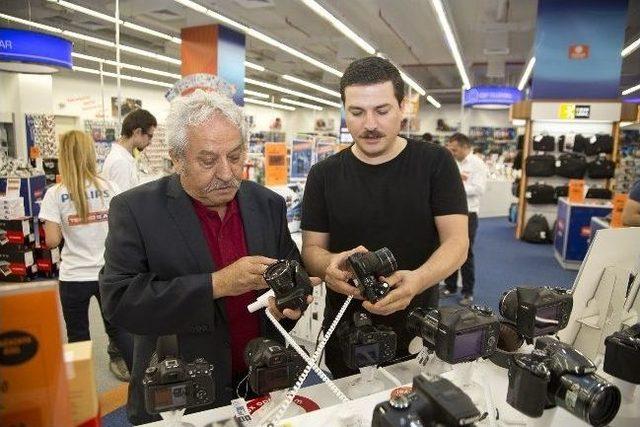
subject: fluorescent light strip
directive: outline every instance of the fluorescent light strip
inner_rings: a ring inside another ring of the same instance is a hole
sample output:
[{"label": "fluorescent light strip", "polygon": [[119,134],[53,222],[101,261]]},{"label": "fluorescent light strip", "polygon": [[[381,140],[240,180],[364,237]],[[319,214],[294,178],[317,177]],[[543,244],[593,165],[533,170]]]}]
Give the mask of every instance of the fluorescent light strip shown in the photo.
[{"label": "fluorescent light strip", "polygon": [[11,16],[0,13],[0,18],[6,19],[6,20],[18,23],[47,31],[60,34],[63,32],[61,29],[47,25]]},{"label": "fluorescent light strip", "polygon": [[471,86],[462,58],[460,50],[455,38],[452,27],[449,22],[443,5],[442,0],[431,0],[441,27],[445,35],[446,40],[457,67],[465,89],[469,89]]},{"label": "fluorescent light strip", "polygon": [[526,85],[528,81],[536,61],[536,57],[531,57],[527,65],[520,81],[518,85],[518,89],[522,91]]},{"label": "fluorescent light strip", "polygon": [[628,56],[630,54],[640,47],[640,38],[639,36],[636,40],[629,45],[624,48],[621,52],[621,56],[624,57]]},{"label": "fluorescent light strip", "polygon": [[640,84],[637,85],[632,87],[631,87],[623,91],[622,92],[622,96],[627,95],[636,91],[640,90]]},{"label": "fluorescent light strip", "polygon": [[[120,62],[120,67],[134,70],[149,73],[179,80],[183,77],[179,74],[172,73],[131,64]],[[76,58],[102,63],[114,66],[118,65],[117,61],[109,60],[93,56],[83,54],[75,52],[72,52],[72,56]]]},{"label": "fluorescent light strip", "polygon": [[427,95],[426,100],[427,98],[427,101],[437,108],[441,108],[441,104],[434,98],[430,95]]},{"label": "fluorescent light strip", "polygon": [[323,111],[323,107],[298,101],[293,100],[286,98],[280,98],[280,102],[299,106],[319,111]]},{"label": "fluorescent light strip", "polygon": [[[173,87],[173,84],[158,81],[154,80],[121,74],[120,77],[121,79],[126,80],[158,86],[170,88]],[[72,71],[78,71],[98,75],[100,75],[100,71],[98,70],[82,67],[74,66]],[[117,78],[119,76],[115,73],[107,72],[103,72],[102,74],[107,77]]]},{"label": "fluorescent light strip", "polygon": [[341,104],[330,101],[320,98],[301,92],[293,90],[269,83],[245,77],[245,83],[253,84],[259,86],[299,97],[304,98],[337,108],[341,108]]},{"label": "fluorescent light strip", "polygon": [[296,110],[296,108],[271,102],[263,101],[255,99],[249,98],[244,98],[245,103],[249,103],[256,104],[270,107],[277,108],[285,110],[294,111]]},{"label": "fluorescent light strip", "polygon": [[255,96],[261,98],[267,99],[271,96],[265,93],[251,90],[245,89],[244,90],[244,94]]},{"label": "fluorescent light strip", "polygon": [[211,10],[190,0],[172,0],[184,6],[213,18],[219,21],[227,24],[239,30],[252,37],[262,41],[286,52],[341,78],[343,73],[334,68],[315,59],[271,37],[252,28],[246,26],[225,16]]},{"label": "fluorescent light strip", "polygon": [[411,78],[405,73],[404,72],[399,70],[402,78],[407,84],[422,96],[426,95],[426,91],[421,87]]},{"label": "fluorescent light strip", "polygon": [[316,90],[330,95],[338,98],[342,98],[339,92],[329,89],[311,82],[306,81],[297,77],[285,74],[285,75],[280,76],[284,79]]},{"label": "fluorescent light strip", "polygon": [[245,67],[249,68],[262,72],[266,70],[263,66],[253,63],[249,61],[244,61],[244,63]]},{"label": "fluorescent light strip", "polygon": [[350,39],[370,55],[375,55],[376,49],[359,36],[341,21],[334,16],[315,1],[313,0],[301,0],[303,3],[321,17],[329,22],[335,28],[342,33],[342,34]]}]

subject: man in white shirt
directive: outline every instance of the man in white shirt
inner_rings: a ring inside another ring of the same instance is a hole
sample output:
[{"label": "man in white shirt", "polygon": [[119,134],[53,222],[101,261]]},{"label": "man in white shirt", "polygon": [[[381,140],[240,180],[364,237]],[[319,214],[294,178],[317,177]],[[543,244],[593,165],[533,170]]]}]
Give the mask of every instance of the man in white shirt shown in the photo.
[{"label": "man in white shirt", "polygon": [[[468,206],[469,246],[467,259],[460,269],[462,280],[462,298],[459,303],[463,305],[470,305],[473,300],[473,291],[475,283],[473,244],[478,226],[479,199],[486,190],[487,168],[483,160],[473,154],[471,144],[467,136],[461,133],[456,133],[449,140],[447,147],[452,153],[458,164],[466,193]],[[440,295],[445,297],[455,294],[457,290],[458,273],[457,271],[445,280],[445,286]]]},{"label": "man in white shirt", "polygon": [[105,160],[102,171],[102,176],[109,181],[115,182],[122,191],[131,189],[139,184],[139,178],[136,161],[133,154],[134,147],[141,151],[149,145],[153,137],[157,124],[156,118],[146,110],[138,109],[126,115],[122,123],[121,137],[118,141],[112,144],[111,150]]}]

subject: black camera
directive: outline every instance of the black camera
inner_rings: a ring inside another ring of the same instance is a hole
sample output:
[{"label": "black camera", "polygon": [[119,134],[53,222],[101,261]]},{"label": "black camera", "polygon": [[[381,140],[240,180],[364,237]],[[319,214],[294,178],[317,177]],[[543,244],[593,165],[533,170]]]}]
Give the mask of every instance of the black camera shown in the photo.
[{"label": "black camera", "polygon": [[299,354],[292,348],[286,348],[276,341],[261,337],[250,340],[245,349],[245,362],[249,368],[249,384],[251,388],[256,394],[263,395],[275,390],[285,389],[293,386],[300,375],[307,365]]},{"label": "black camera", "polygon": [[286,308],[294,310],[298,309],[303,311],[308,307],[307,297],[312,294],[313,290],[311,282],[308,275],[298,261],[294,260],[280,260],[268,267],[263,276],[269,287],[274,290],[276,307],[282,312]]},{"label": "black camera", "polygon": [[348,261],[356,276],[356,284],[360,292],[365,299],[373,303],[383,298],[390,291],[390,287],[387,283],[377,280],[381,276],[388,276],[398,269],[396,260],[393,254],[388,248],[384,247],[374,252],[357,252],[348,257]]},{"label": "black camera", "polygon": [[407,329],[413,334],[422,338],[425,347],[436,353],[437,357],[450,364],[471,361],[481,357],[488,357],[495,351],[499,335],[499,322],[489,308],[473,306],[474,307],[442,307],[438,309],[431,309],[417,308],[411,311],[407,318]]},{"label": "black camera", "polygon": [[560,288],[543,287],[539,288],[531,288],[519,287],[505,292],[502,297],[499,306],[500,314],[507,320],[514,323],[518,331],[529,341],[538,336],[554,334],[567,326],[570,317],[573,304],[573,299],[570,291]]},{"label": "black camera", "polygon": [[413,378],[413,392],[406,395],[401,395],[394,397],[387,402],[380,403],[374,409],[372,427],[411,426],[451,426],[470,425],[480,420],[482,416],[469,397],[463,391],[448,380],[441,377],[429,377],[422,374]]},{"label": "black camera", "polygon": [[621,394],[617,387],[595,374],[596,366],[586,357],[570,346],[551,337],[541,337],[536,341],[535,350],[530,354],[514,356],[510,363],[508,375],[509,381],[507,396],[507,402],[516,409],[530,417],[540,417],[544,409],[559,406],[565,409],[577,417],[594,426],[603,426],[611,422],[617,414],[621,401]]},{"label": "black camera", "polygon": [[347,367],[354,370],[363,367],[375,365],[392,360],[396,352],[397,339],[396,334],[390,327],[382,325],[373,325],[371,319],[367,314],[360,312],[354,313],[352,322],[343,322],[339,325],[336,335],[342,348],[344,361]]},{"label": "black camera", "polygon": [[184,363],[181,358],[171,356],[163,359],[159,362],[153,363],[146,369],[143,380],[146,412],[152,414],[212,404],[215,400],[214,393],[213,365],[201,358],[197,359],[190,363]]},{"label": "black camera", "polygon": [[613,334],[604,339],[606,348],[603,369],[606,373],[631,383],[640,384],[640,370],[638,366],[638,361],[640,361],[640,323],[636,324]]}]

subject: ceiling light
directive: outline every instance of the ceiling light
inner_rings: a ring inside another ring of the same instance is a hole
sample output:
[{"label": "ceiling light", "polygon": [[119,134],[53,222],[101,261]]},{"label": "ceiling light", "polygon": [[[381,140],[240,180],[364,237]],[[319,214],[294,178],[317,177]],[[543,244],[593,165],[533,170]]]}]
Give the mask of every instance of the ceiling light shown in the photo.
[{"label": "ceiling light", "polygon": [[402,78],[411,88],[417,92],[422,96],[426,95],[426,91],[421,87],[411,78],[405,73],[404,72],[399,70]]},{"label": "ceiling light", "polygon": [[120,45],[120,49],[127,52],[134,53],[145,56],[165,62],[171,63],[177,65],[181,65],[181,60],[170,57],[141,49],[130,46],[124,45]]},{"label": "ceiling light", "polygon": [[263,101],[255,99],[249,98],[244,98],[245,103],[249,103],[256,104],[270,107],[282,109],[284,110],[295,111],[296,109],[295,107],[291,107],[289,106],[276,103]]},{"label": "ceiling light", "polygon": [[468,89],[471,87],[470,83],[462,58],[460,50],[445,11],[442,0],[430,0],[435,11],[442,29],[445,35],[446,40],[455,62],[462,80],[464,89]]},{"label": "ceiling light", "polygon": [[267,99],[271,96],[265,93],[251,90],[245,89],[244,90],[244,94],[246,94],[254,96],[261,98]]},{"label": "ceiling light", "polygon": [[265,67],[262,66],[251,62],[249,61],[244,61],[244,63],[245,67],[253,69],[261,72],[265,71]]},{"label": "ceiling light", "polygon": [[621,56],[624,57],[628,56],[630,54],[640,47],[640,38],[639,36],[636,40],[629,45],[624,48],[621,52]]},{"label": "ceiling light", "polygon": [[338,108],[341,108],[341,104],[330,101],[301,92],[282,87],[277,85],[249,78],[245,78],[245,83],[252,84],[270,89],[299,97],[304,98],[315,101],[320,103]]},{"label": "ceiling light", "polygon": [[315,1],[313,0],[301,0],[303,3],[321,17],[328,21],[333,26],[345,36],[350,39],[370,55],[373,55],[376,51],[376,49],[359,36],[341,21],[334,16]]},{"label": "ceiling light", "polygon": [[115,43],[110,41],[95,37],[67,30],[63,30],[62,33],[64,35],[81,40],[87,41],[96,44],[104,46],[109,47],[115,48]]},{"label": "ceiling light", "polygon": [[18,23],[47,31],[60,34],[62,31],[61,29],[47,25],[23,19],[0,13],[0,18],[6,19],[6,20]]},{"label": "ceiling light", "polygon": [[640,90],[640,84],[637,85],[632,87],[631,87],[623,91],[622,92],[622,96],[627,95],[636,91]]},{"label": "ceiling light", "polygon": [[527,65],[520,81],[518,85],[518,89],[522,91],[526,85],[528,81],[536,61],[536,57],[531,57]]},{"label": "ceiling light", "polygon": [[427,98],[427,101],[437,108],[441,108],[441,104],[434,98],[430,95],[427,95],[426,100]]},{"label": "ceiling light", "polygon": [[[176,79],[178,80],[182,78],[181,74],[172,73],[141,66],[120,62],[120,67],[153,74]],[[117,67],[118,63],[115,61],[88,55],[83,54],[75,52],[72,52],[72,56],[76,58],[97,62],[101,63],[100,62]]]},{"label": "ceiling light", "polygon": [[298,101],[293,100],[286,98],[280,98],[280,102],[299,106],[319,111],[323,111],[323,107]]},{"label": "ceiling light", "polygon": [[[135,81],[135,82],[144,83],[157,86],[172,88],[173,84],[168,83],[139,77],[120,74],[120,78],[124,80]],[[73,66],[73,70],[97,75],[103,74],[101,75],[108,77],[117,78],[119,74],[108,72],[102,72],[102,73],[98,70],[82,67]]]},{"label": "ceiling light", "polygon": [[281,76],[282,78],[316,90],[333,96],[341,99],[341,96],[339,92],[329,89],[311,82],[309,82],[293,76],[285,74]]},{"label": "ceiling light", "polygon": [[128,28],[144,33],[158,37],[172,42],[176,44],[181,44],[181,38],[164,33],[127,21],[123,21],[122,24],[124,27]]}]

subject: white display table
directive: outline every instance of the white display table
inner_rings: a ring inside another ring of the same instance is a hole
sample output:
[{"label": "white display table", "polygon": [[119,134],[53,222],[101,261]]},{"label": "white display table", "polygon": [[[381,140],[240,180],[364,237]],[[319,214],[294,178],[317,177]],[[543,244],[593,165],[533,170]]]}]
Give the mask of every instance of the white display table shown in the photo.
[{"label": "white display table", "polygon": [[518,200],[511,194],[512,180],[504,179],[488,179],[485,192],[480,198],[479,218],[494,217],[502,217],[508,215],[510,204]]}]

